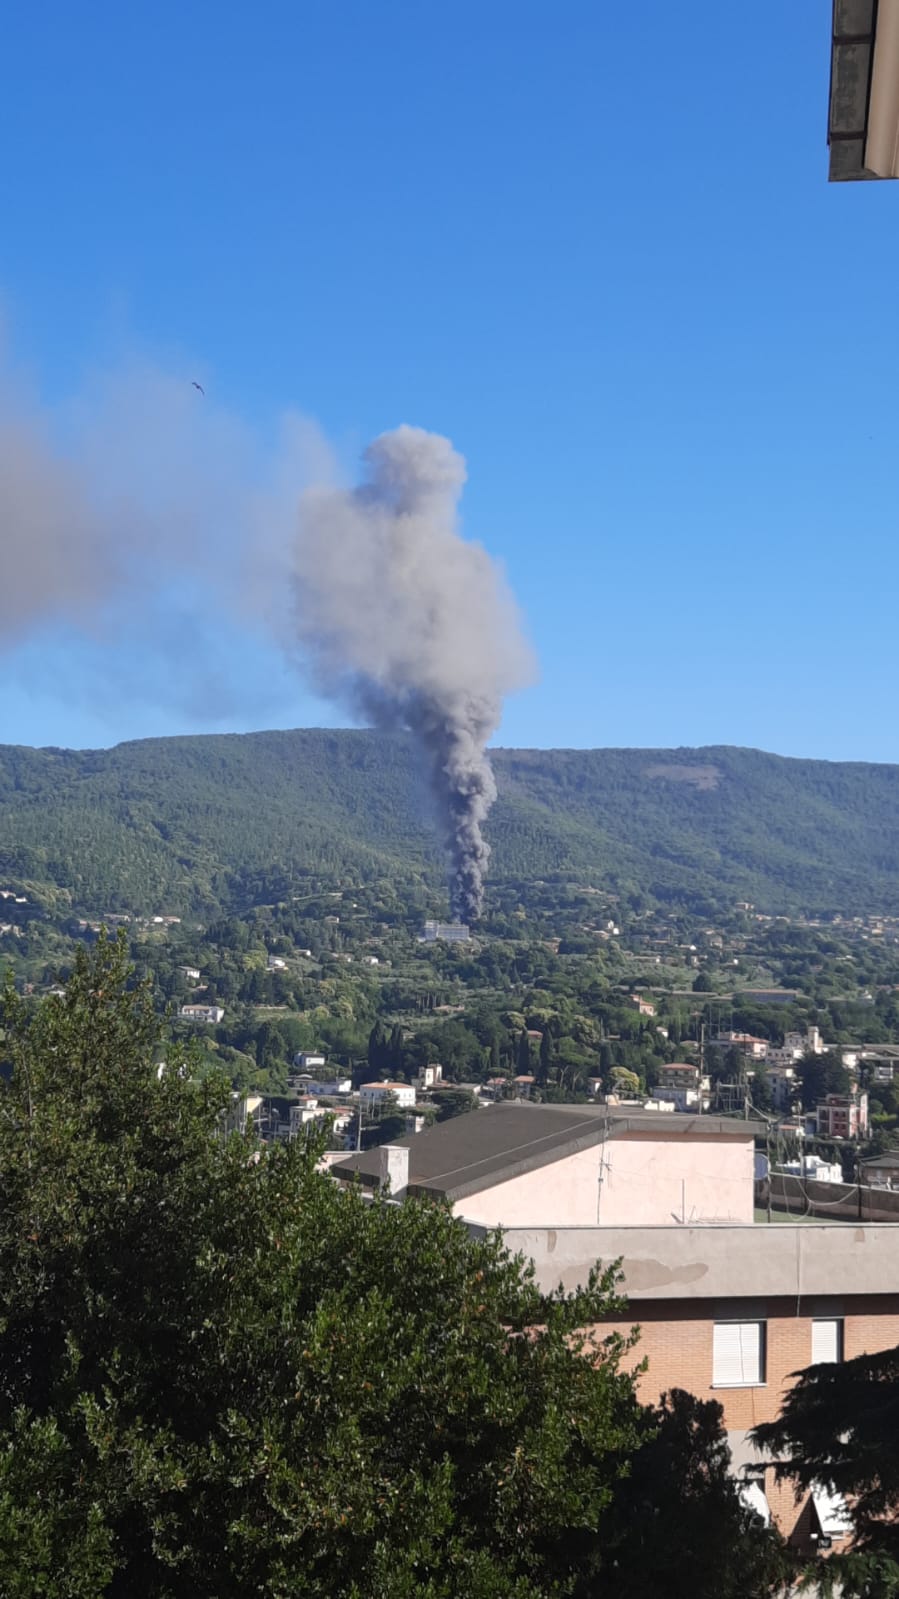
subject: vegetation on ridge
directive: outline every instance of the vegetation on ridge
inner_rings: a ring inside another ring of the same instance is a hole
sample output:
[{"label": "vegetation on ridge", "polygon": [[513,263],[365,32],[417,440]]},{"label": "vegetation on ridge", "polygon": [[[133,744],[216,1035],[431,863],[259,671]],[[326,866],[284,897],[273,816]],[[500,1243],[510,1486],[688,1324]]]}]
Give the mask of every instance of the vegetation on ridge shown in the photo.
[{"label": "vegetation on ridge", "polygon": [[[301,874],[355,872],[438,887],[442,874],[439,845],[428,815],[428,798],[408,739],[363,731],[303,731],[145,740],[100,752],[0,747],[0,874],[66,892],[74,908],[143,911],[151,905],[206,914],[285,897]],[[660,902],[709,908],[747,899],[768,912],[899,909],[899,767],[798,760],[725,747],[700,750],[495,751],[499,799],[488,824],[494,882],[570,875],[617,892],[641,892]]]}]

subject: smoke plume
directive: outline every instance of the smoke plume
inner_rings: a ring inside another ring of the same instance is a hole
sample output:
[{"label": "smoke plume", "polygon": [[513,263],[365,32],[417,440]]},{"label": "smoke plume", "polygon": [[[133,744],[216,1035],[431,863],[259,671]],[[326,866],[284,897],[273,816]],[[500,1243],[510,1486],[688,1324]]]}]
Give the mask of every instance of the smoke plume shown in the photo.
[{"label": "smoke plume", "polygon": [[453,912],[468,922],[479,915],[489,851],[482,830],[497,791],[485,747],[498,727],[504,696],[531,678],[532,659],[505,578],[483,548],[460,537],[456,510],[466,475],[464,461],[445,438],[406,425],[378,437],[366,450],[364,480],[352,489],[335,482],[329,450],[314,425],[298,416],[285,417],[276,440],[268,440],[194,386],[187,371],[166,372],[143,360],[97,374],[64,404],[43,408],[13,370],[0,342],[0,536],[5,564],[0,590],[0,653],[7,673],[40,684],[43,644],[61,636],[72,643],[71,668],[60,674],[51,649],[45,666],[58,697],[82,695],[99,714],[125,704],[174,705],[207,721],[260,713],[270,686],[252,682],[253,661],[268,654],[278,667],[273,645],[307,670],[327,697],[380,727],[405,727],[418,740],[446,843]]},{"label": "smoke plume", "polygon": [[406,425],[377,437],[364,453],[365,478],[356,488],[312,487],[302,494],[293,579],[297,638],[324,691],[382,727],[406,726],[420,743],[445,838],[453,915],[466,922],[476,919],[481,911],[489,852],[482,828],[497,792],[486,746],[499,724],[504,696],[530,679],[532,662],[513,601],[500,570],[481,546],[463,540],[458,530],[457,505],[466,476],[465,462],[446,438]]}]

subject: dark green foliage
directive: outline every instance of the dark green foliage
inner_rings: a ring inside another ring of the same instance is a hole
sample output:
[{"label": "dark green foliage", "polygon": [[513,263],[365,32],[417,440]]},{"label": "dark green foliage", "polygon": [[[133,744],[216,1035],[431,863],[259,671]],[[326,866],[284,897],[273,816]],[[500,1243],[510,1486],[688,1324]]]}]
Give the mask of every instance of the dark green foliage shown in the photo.
[{"label": "dark green foliage", "polygon": [[[577,1330],[620,1310],[610,1272],[576,1295],[544,1297],[496,1237],[476,1239],[442,1207],[415,1200],[399,1207],[341,1192],[316,1170],[317,1150],[296,1143],[266,1152],[224,1129],[228,1089],[183,1077],[176,1053],[158,1073],[160,1041],[149,992],[133,987],[122,949],[101,940],[92,954],[79,951],[65,1000],[50,1000],[32,1017],[8,990],[3,1019],[12,1078],[0,1093],[0,1593],[22,1599],[468,1599],[543,1599],[668,1592],[713,1599],[736,1592],[762,1599],[773,1543],[742,1509],[727,1473],[719,1419],[678,1399],[657,1415],[639,1405],[615,1336],[586,1356]],[[665,1538],[657,1546],[640,1508],[649,1506]]]},{"label": "dark green foliage", "polygon": [[821,1055],[810,1055],[803,1058],[798,1067],[802,1103],[806,1106],[813,1106],[822,1101],[828,1093],[847,1094],[852,1086],[852,1080],[839,1055],[829,1052]]},{"label": "dark green foliage", "polygon": [[539,1053],[538,1081],[542,1087],[547,1083],[554,1052],[554,1043],[552,1034],[547,1026],[542,1032]]},{"label": "dark green foliage", "polygon": [[450,1088],[441,1090],[436,1100],[437,1108],[436,1120],[441,1121],[447,1120],[459,1115],[475,1111],[478,1107],[478,1102],[474,1094],[465,1089],[454,1089]]},{"label": "dark green foliage", "polygon": [[[717,1593],[719,1599],[744,1599],[745,1594],[781,1594],[785,1568],[783,1549],[777,1536],[760,1533],[755,1539],[744,1540],[745,1513],[735,1505],[731,1482],[727,1476],[728,1454],[719,1403],[699,1401],[684,1391],[674,1390],[646,1417],[655,1433],[634,1459],[627,1494],[621,1497],[622,1534],[626,1543],[632,1537],[642,1538],[643,1554],[639,1565],[626,1563],[615,1586],[615,1599],[648,1599],[652,1595],[664,1595],[664,1599],[693,1599],[697,1592]],[[678,1493],[670,1498],[659,1494],[659,1484],[673,1473],[679,1473]],[[691,1558],[682,1566],[671,1561],[670,1550],[679,1546],[691,1549]],[[739,1563],[732,1558],[735,1548],[743,1550]]]},{"label": "dark green foliage", "polygon": [[851,1553],[825,1561],[824,1568],[845,1598],[888,1599],[899,1591],[899,1348],[839,1363],[808,1367],[788,1391],[778,1421],[755,1429],[756,1441],[784,1464],[780,1475],[793,1479],[800,1490],[819,1482],[841,1494],[850,1506],[855,1532]]},{"label": "dark green foliage", "polygon": [[[440,851],[411,744],[404,738],[365,732],[306,731],[148,740],[94,753],[4,747],[0,752],[0,874],[67,890],[78,908],[201,912],[287,898],[312,875],[355,871],[409,883],[424,874],[435,888],[441,881]],[[500,799],[489,820],[493,881],[574,873],[621,891],[636,911],[647,897],[704,908],[749,898],[763,910],[899,908],[898,767],[791,760],[747,750],[717,748],[677,751],[496,751]]]}]

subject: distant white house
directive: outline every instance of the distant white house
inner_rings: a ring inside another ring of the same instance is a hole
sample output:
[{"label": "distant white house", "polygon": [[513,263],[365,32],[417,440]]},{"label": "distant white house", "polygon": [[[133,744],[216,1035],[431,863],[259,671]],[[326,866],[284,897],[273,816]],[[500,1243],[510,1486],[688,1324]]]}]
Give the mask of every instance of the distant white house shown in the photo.
[{"label": "distant white house", "polygon": [[293,1056],[293,1064],[299,1071],[308,1072],[317,1070],[325,1065],[325,1056],[319,1052],[300,1051]]},{"label": "distant white house", "polygon": [[285,970],[287,966],[287,962],[282,958],[270,954],[267,959],[267,969],[270,971],[278,971]]},{"label": "distant white house", "polygon": [[316,1097],[309,1095],[305,1095],[289,1107],[289,1121],[290,1135],[294,1136],[301,1127],[320,1118],[321,1113],[318,1107],[318,1101]]},{"label": "distant white house", "polygon": [[786,1112],[799,1097],[800,1088],[796,1070],[794,1064],[781,1064],[777,1062],[768,1065],[766,1074],[774,1109],[781,1113]]},{"label": "distant white house", "polygon": [[372,955],[366,955],[361,957],[361,963],[370,966],[375,966],[379,965],[379,958]]},{"label": "distant white house", "polygon": [[417,1079],[418,1086],[424,1089],[432,1089],[441,1083],[443,1075],[442,1064],[432,1063],[420,1068]]},{"label": "distant white house", "polygon": [[183,976],[189,980],[196,981],[200,979],[201,973],[200,969],[193,966],[180,966],[179,971]]},{"label": "distant white house", "polygon": [[289,1113],[288,1135],[291,1139],[297,1137],[303,1128],[317,1122],[329,1122],[335,1132],[344,1133],[352,1118],[351,1110],[335,1111],[319,1106],[316,1099],[308,1097],[290,1106]]},{"label": "distant white house", "polygon": [[[242,1093],[233,1090],[231,1096],[232,1107],[227,1119],[228,1128],[242,1133],[255,1126],[263,1104],[262,1097],[255,1093]],[[158,1068],[158,1076],[162,1070]]]},{"label": "distant white house", "polygon": [[208,1024],[218,1024],[223,1018],[225,1013],[223,1008],[217,1005],[186,1004],[181,1006],[179,1014],[183,1019]]},{"label": "distant white house", "polygon": [[416,1101],[416,1088],[411,1084],[403,1082],[381,1081],[361,1085],[359,1092],[360,1106],[363,1112],[371,1113],[380,1110],[386,1104],[394,1104],[400,1109],[412,1109]]},{"label": "distant white house", "polygon": [[631,994],[628,998],[627,1002],[629,1007],[635,1010],[641,1015],[655,1017],[655,1005],[640,994]]},{"label": "distant white house", "polygon": [[767,1056],[769,1067],[796,1067],[805,1056],[811,1054],[819,1055],[824,1052],[825,1046],[818,1027],[809,1027],[805,1032],[795,1031],[786,1031],[783,1045],[779,1047],[769,1045]]},{"label": "distant white house", "polygon": [[297,1081],[297,1085],[305,1094],[320,1097],[338,1097],[349,1095],[352,1091],[352,1080],[350,1076],[336,1076],[332,1079],[317,1078],[304,1073]]},{"label": "distant white house", "polygon": [[838,1163],[829,1163],[816,1154],[804,1154],[802,1160],[787,1161],[778,1169],[785,1174],[822,1182],[839,1183],[844,1181],[842,1166]]},{"label": "distant white house", "polygon": [[687,1111],[700,1108],[700,1094],[702,1109],[707,1108],[709,1103],[708,1093],[709,1079],[700,1077],[699,1067],[690,1063],[676,1062],[665,1064],[659,1068],[658,1082],[654,1090],[654,1099],[658,1102],[671,1104],[677,1111]]}]

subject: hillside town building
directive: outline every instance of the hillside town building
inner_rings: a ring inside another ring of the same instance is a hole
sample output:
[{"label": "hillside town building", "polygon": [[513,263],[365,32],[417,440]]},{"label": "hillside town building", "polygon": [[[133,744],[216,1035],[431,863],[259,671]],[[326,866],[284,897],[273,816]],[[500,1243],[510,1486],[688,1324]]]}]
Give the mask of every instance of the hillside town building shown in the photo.
[{"label": "hillside town building", "polygon": [[386,1107],[395,1107],[399,1109],[413,1109],[416,1101],[416,1091],[415,1086],[405,1082],[395,1082],[385,1081],[367,1083],[360,1086],[359,1095],[360,1107],[363,1112],[369,1114],[378,1114]]},{"label": "hillside town building", "polygon": [[428,920],[424,923],[420,941],[425,942],[467,942],[470,938],[470,932],[467,925],[459,923],[441,923],[434,920]]},{"label": "hillside town building", "polygon": [[868,1094],[863,1091],[856,1091],[847,1095],[827,1094],[824,1100],[818,1104],[815,1110],[817,1136],[842,1139],[853,1139],[865,1136],[868,1131]]},{"label": "hillside town building", "polygon": [[670,1103],[677,1111],[708,1109],[710,1101],[709,1094],[709,1078],[701,1076],[698,1065],[682,1062],[675,1062],[660,1066],[658,1074],[658,1080],[652,1094],[656,1100]]},{"label": "hillside town building", "polygon": [[185,1004],[180,1007],[179,1015],[184,1019],[211,1025],[216,1025],[222,1021],[225,1013],[223,1007],[217,1005]]}]

